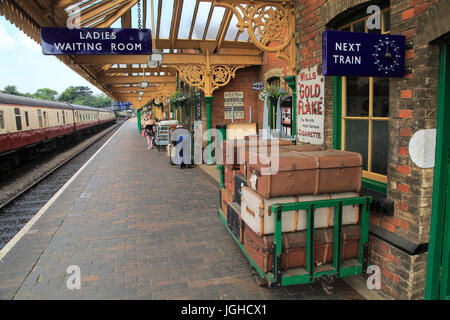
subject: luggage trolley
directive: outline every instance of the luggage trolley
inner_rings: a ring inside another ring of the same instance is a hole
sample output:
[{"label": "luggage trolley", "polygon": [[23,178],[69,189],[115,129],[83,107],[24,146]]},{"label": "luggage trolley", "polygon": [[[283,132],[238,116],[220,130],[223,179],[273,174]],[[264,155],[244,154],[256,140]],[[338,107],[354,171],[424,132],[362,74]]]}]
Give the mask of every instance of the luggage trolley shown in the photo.
[{"label": "luggage trolley", "polygon": [[[231,236],[244,253],[248,260],[252,271],[255,275],[257,283],[261,286],[265,286],[269,287],[294,285],[312,283],[317,280],[321,281],[326,292],[330,291],[335,278],[342,278],[362,274],[367,269],[368,263],[368,241],[370,204],[372,203],[372,198],[367,196],[347,198],[312,201],[272,205],[270,209],[273,214],[275,223],[274,242],[272,246],[273,258],[272,272],[264,273],[257,265],[247,253],[243,245],[239,241],[228,226],[226,216],[219,207],[218,214]],[[297,210],[306,210],[307,214],[306,237],[306,266],[294,269],[282,271],[282,214],[291,214]],[[334,227],[333,262],[315,267],[314,260],[314,211],[321,208],[335,208]],[[349,205],[359,205],[361,214],[361,233],[358,258],[346,260],[342,261],[342,219],[343,207]]]},{"label": "luggage trolley", "polygon": [[170,126],[179,124],[178,120],[169,120],[165,121],[161,121],[156,128],[155,144],[156,144],[158,151],[160,151],[162,147],[165,148],[169,145],[169,132]]}]

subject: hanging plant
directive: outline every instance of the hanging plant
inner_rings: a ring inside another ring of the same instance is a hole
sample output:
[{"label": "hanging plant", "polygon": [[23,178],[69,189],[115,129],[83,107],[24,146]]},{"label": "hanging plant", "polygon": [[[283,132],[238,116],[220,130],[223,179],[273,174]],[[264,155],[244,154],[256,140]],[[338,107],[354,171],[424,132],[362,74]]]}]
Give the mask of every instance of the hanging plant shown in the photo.
[{"label": "hanging plant", "polygon": [[176,106],[182,106],[186,103],[187,99],[187,97],[180,91],[176,91],[170,98],[170,103]]},{"label": "hanging plant", "polygon": [[265,99],[268,95],[270,100],[277,101],[279,97],[284,97],[288,95],[288,93],[286,90],[279,88],[278,87],[269,85],[270,86],[266,86],[259,94],[259,96],[260,100],[265,101]]},{"label": "hanging plant", "polygon": [[163,102],[159,101],[161,102],[157,103],[154,98],[152,101],[152,104],[157,107],[162,107],[163,106]]}]

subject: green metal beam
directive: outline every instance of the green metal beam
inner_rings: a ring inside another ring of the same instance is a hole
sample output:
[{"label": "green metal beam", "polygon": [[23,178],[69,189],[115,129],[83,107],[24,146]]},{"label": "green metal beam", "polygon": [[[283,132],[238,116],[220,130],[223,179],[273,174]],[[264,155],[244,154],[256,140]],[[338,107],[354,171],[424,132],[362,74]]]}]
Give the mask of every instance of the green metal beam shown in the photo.
[{"label": "green metal beam", "polygon": [[208,143],[208,164],[212,164],[212,138],[211,131],[212,127],[211,110],[211,106],[214,99],[214,97],[204,97],[206,104],[207,113],[207,117]]},{"label": "green metal beam", "polygon": [[285,80],[292,91],[292,120],[291,118],[292,124],[292,136],[295,138],[297,134],[297,113],[296,115],[297,109],[297,100],[296,81],[296,77],[294,76],[287,76],[289,77],[285,77]]}]

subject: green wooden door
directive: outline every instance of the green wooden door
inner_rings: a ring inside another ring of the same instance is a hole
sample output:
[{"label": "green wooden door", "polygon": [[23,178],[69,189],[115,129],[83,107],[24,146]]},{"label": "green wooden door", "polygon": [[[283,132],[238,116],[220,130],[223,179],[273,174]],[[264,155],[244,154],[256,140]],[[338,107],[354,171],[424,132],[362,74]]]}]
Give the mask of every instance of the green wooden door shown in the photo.
[{"label": "green wooden door", "polygon": [[449,181],[450,173],[450,103],[450,45],[443,45],[441,49],[438,96],[436,146],[436,162],[434,170],[433,193],[432,213],[431,220],[430,235],[425,295],[425,299],[445,299],[450,300],[450,260],[450,185]]}]

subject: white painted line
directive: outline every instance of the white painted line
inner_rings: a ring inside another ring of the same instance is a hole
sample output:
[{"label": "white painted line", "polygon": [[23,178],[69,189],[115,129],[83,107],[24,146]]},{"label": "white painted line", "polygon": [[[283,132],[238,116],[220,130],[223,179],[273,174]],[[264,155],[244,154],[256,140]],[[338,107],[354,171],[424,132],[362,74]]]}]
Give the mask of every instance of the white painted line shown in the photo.
[{"label": "white painted line", "polygon": [[99,150],[78,170],[57,192],[38,212],[9,242],[0,250],[0,262],[6,255],[17,243],[31,228],[47,210],[57,199],[67,188],[80,174],[87,166],[102,150],[115,136],[124,126],[128,121],[127,121],[112,135]]}]

